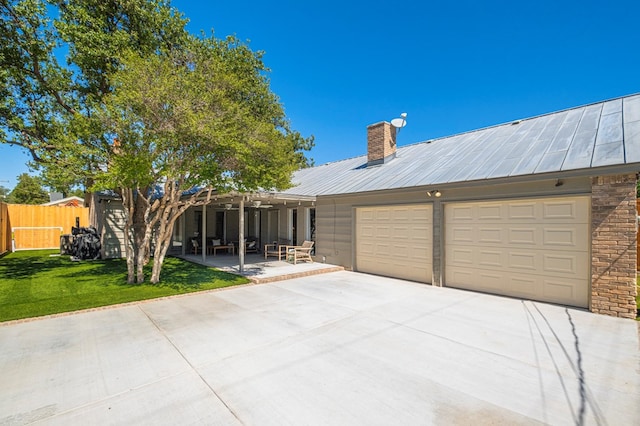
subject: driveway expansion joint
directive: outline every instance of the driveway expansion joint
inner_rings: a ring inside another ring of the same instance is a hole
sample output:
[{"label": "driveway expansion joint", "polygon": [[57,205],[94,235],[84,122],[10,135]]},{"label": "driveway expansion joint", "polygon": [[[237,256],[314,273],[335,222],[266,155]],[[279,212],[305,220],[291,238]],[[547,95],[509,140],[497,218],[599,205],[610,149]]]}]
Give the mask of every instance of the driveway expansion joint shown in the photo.
[{"label": "driveway expansion joint", "polygon": [[200,379],[203,383],[212,393],[241,424],[245,423],[239,418],[237,414],[217,392],[213,388],[183,353],[178,347],[164,331],[142,307],[143,306],[137,306],[140,310],[148,319],[154,326],[158,331],[175,350],[191,369]]}]

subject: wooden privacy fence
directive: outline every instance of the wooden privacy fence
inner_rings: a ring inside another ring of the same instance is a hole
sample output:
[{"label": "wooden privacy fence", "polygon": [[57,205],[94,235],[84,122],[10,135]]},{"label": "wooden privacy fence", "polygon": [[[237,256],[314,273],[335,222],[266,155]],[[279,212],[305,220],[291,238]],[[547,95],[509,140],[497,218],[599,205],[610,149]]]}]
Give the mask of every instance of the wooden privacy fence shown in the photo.
[{"label": "wooden privacy fence", "polygon": [[0,255],[10,250],[11,246],[11,234],[8,217],[8,211],[7,204],[0,202]]},{"label": "wooden privacy fence", "polygon": [[10,240],[13,245],[8,248],[12,251],[19,250],[42,249],[55,249],[60,247],[60,235],[71,233],[71,229],[76,223],[76,218],[79,218],[80,226],[88,226],[89,209],[84,207],[71,207],[51,206],[8,204],[7,208],[8,214],[7,227],[10,231]]}]

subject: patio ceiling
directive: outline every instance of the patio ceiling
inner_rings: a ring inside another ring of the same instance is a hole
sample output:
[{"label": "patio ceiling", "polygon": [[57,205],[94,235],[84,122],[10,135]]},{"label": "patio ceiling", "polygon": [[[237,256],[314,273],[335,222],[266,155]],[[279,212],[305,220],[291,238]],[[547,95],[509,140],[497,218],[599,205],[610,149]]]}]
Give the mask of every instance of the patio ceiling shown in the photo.
[{"label": "patio ceiling", "polygon": [[245,208],[254,208],[267,209],[285,206],[295,207],[296,206],[303,206],[307,207],[315,205],[316,197],[310,196],[287,194],[272,192],[258,192],[254,193],[244,194],[237,193],[233,194],[213,195],[210,203],[207,204],[208,207],[222,210],[227,209],[238,208],[241,201],[244,201]]}]

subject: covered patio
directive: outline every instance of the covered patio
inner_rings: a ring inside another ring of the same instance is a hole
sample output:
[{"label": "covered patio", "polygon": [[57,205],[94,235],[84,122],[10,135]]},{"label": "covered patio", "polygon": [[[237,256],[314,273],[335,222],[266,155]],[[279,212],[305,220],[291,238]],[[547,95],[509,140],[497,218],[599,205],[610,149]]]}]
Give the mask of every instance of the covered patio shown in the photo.
[{"label": "covered patio", "polygon": [[[257,259],[265,260],[263,256],[266,244],[300,245],[305,241],[315,241],[315,197],[271,192],[260,192],[247,194],[233,193],[213,196],[209,202],[203,205],[191,207],[179,218],[174,228],[171,253],[200,263],[223,268],[235,273],[250,276],[256,276],[273,267],[273,262],[259,262],[261,266],[255,267]],[[316,266],[296,265],[298,270],[314,270],[323,268]],[[252,265],[245,271],[245,263]],[[285,266],[286,262],[282,262],[281,268]]]},{"label": "covered patio", "polygon": [[194,254],[185,254],[175,255],[177,257],[196,263],[219,269],[226,272],[242,275],[246,277],[255,283],[266,283],[344,270],[343,267],[318,262],[293,264],[289,262],[272,258],[265,259],[263,254],[249,254],[245,256],[243,271],[240,269],[239,255],[225,254],[203,256]]}]

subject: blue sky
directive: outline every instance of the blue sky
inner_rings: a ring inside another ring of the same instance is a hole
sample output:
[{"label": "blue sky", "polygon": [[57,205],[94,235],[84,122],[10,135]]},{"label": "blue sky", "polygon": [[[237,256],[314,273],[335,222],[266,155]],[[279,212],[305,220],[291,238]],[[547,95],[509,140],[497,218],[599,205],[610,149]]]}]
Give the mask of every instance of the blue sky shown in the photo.
[{"label": "blue sky", "polygon": [[[640,32],[638,28],[640,1],[538,1],[534,2],[484,1],[431,2],[410,0],[402,2],[363,1],[237,1],[231,2],[175,0],[171,3],[190,19],[189,30],[195,32],[213,30],[217,38],[232,34],[249,43],[251,49],[264,51],[272,89],[280,98],[293,127],[306,136],[315,135],[316,145],[309,155],[318,164],[366,154],[366,125],[408,114],[407,125],[397,137],[400,146],[630,94],[640,92]],[[0,143],[0,185],[12,188],[18,174],[26,171],[27,156]]]}]

